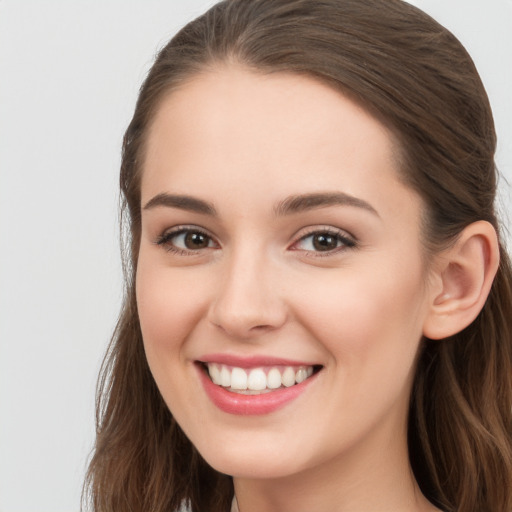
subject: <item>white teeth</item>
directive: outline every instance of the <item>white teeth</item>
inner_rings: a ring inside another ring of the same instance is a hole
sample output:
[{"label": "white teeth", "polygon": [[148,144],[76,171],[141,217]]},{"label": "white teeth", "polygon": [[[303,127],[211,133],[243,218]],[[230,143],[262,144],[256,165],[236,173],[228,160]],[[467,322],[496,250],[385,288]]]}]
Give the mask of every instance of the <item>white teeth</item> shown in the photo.
[{"label": "white teeth", "polygon": [[295,372],[293,368],[291,367],[286,367],[285,371],[283,372],[282,379],[282,384],[286,387],[290,387],[294,385],[295,383]]},{"label": "white teeth", "polygon": [[212,380],[215,384],[220,385],[221,385],[222,382],[221,377],[221,373],[217,365],[213,364],[209,366],[209,373]]},{"label": "white teeth", "polygon": [[307,372],[306,368],[301,368],[296,372],[295,377],[295,381],[298,383],[300,383],[304,381],[307,377]]},{"label": "white teeth", "polygon": [[269,372],[267,376],[267,387],[271,389],[276,389],[280,387],[281,387],[282,383],[281,378],[281,374],[277,368],[272,368]]},{"label": "white teeth", "polygon": [[247,389],[247,385],[248,379],[247,373],[241,368],[233,368],[231,374],[231,388],[237,390],[243,390]]},{"label": "white teeth", "polygon": [[230,387],[231,385],[231,372],[224,366],[223,366],[220,373],[221,383],[222,387]]},{"label": "white teeth", "polygon": [[247,388],[251,390],[262,390],[266,389],[267,385],[267,378],[264,371],[261,369],[252,369],[249,374],[247,384]]},{"label": "white teeth", "polygon": [[301,367],[296,367],[288,366],[283,369],[277,367],[271,368],[267,371],[263,368],[254,368],[249,371],[238,367],[230,367],[214,363],[207,364],[209,374],[213,383],[229,389],[235,392],[240,392],[246,394],[257,394],[285,387],[289,387],[302,382],[313,374],[313,366]]}]

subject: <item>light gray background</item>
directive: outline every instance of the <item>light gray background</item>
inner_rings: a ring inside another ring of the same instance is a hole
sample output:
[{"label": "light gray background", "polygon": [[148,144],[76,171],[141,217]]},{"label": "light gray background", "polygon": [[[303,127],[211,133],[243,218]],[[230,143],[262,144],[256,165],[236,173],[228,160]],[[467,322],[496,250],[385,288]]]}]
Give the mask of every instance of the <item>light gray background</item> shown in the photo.
[{"label": "light gray background", "polygon": [[[138,88],[158,48],[181,26],[213,2],[204,0],[137,0],[80,1],[0,0],[0,512],[77,512],[86,461],[93,443],[94,391],[98,369],[117,316],[122,290],[117,231],[117,183],[121,137],[132,112]],[[512,176],[512,0],[414,0],[415,4],[427,11],[453,31],[468,48],[477,65],[489,92],[499,135],[498,165],[511,182]],[[511,210],[510,189],[501,188],[502,211]]]}]

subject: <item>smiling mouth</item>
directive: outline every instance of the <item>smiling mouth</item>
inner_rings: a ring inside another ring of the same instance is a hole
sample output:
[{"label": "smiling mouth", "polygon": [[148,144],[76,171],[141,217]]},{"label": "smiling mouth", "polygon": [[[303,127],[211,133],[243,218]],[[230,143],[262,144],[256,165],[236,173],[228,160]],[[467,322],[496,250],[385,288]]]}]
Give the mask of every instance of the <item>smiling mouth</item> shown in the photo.
[{"label": "smiling mouth", "polygon": [[247,395],[258,395],[275,391],[280,389],[289,388],[303,382],[318,372],[322,369],[322,365],[298,366],[265,366],[250,368],[244,368],[216,363],[207,363],[199,362],[205,372],[213,383],[224,388],[226,390],[235,393]]}]

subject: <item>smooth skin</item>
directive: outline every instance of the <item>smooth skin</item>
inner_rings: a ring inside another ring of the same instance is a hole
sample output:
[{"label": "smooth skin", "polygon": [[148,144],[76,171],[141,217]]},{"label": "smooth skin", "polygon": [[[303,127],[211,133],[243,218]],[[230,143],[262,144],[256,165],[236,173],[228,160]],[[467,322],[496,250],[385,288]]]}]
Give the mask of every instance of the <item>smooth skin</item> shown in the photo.
[{"label": "smooth skin", "polygon": [[[486,223],[477,223],[457,243],[426,267],[420,220],[423,209],[421,198],[399,180],[393,137],[379,121],[335,90],[311,78],[286,74],[264,75],[231,63],[198,74],[165,98],[150,129],[141,185],[142,233],[137,272],[137,300],[147,359],[157,384],[174,417],[208,463],[221,472],[233,475],[240,512],[420,512],[437,510],[420,493],[409,464],[406,435],[407,412],[417,353],[423,334],[441,338],[473,320],[485,300],[497,263],[495,231]],[[209,353],[245,356],[261,355],[305,361],[323,368],[301,396],[281,409],[266,415],[242,416],[222,412],[208,399],[198,377],[197,361]],[[292,198],[313,194],[318,205],[296,200],[291,209]]]}]

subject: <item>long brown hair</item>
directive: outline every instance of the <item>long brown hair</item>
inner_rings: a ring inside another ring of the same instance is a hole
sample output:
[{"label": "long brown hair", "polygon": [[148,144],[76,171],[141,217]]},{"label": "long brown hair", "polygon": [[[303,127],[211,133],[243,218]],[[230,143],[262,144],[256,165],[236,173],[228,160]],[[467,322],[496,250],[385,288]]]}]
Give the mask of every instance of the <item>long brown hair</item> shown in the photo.
[{"label": "long brown hair", "polygon": [[[400,153],[400,172],[405,182],[420,194],[426,204],[425,239],[426,255],[452,241],[470,222],[486,220],[499,230],[494,208],[496,188],[495,150],[496,138],[489,102],[473,62],[458,40],[448,31],[418,9],[398,0],[225,0],[185,27],[161,50],[140,91],[133,118],[125,134],[120,178],[125,239],[125,299],[120,318],[101,371],[97,399],[97,438],[83,497],[96,512],[133,511],[172,512],[187,504],[193,512],[226,512],[233,494],[232,480],[209,467],[181,431],[157,390],[145,359],[135,297],[134,283],[140,237],[140,179],[147,130],[163,98],[194,75],[224,61],[236,61],[261,73],[290,72],[314,77],[349,96],[386,124],[396,136]],[[500,266],[487,301],[478,318],[461,333],[443,341],[423,340],[412,394],[409,421],[409,447],[411,463],[420,487],[429,499],[448,512],[512,512],[512,273],[509,259],[502,245]]]}]

